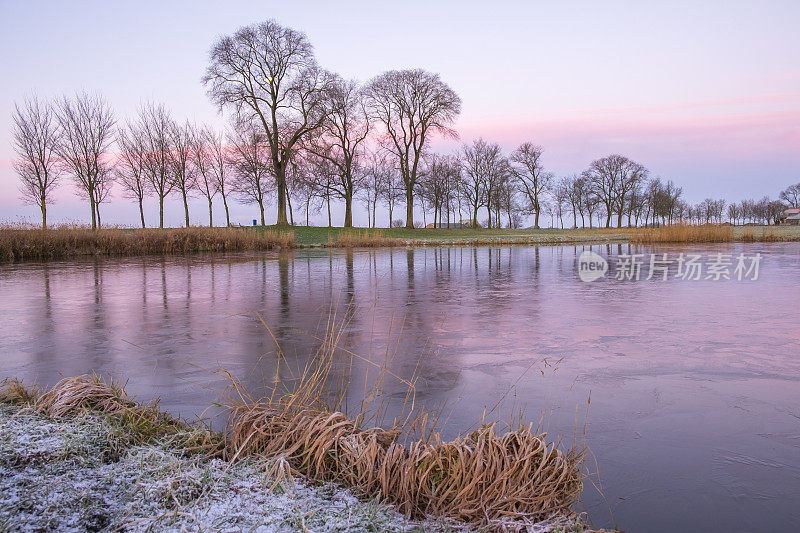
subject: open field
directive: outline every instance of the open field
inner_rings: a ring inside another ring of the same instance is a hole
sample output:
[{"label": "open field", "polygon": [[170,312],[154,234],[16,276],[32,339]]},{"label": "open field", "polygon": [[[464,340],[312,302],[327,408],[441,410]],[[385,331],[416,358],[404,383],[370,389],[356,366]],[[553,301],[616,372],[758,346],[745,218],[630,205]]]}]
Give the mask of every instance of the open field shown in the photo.
[{"label": "open field", "polygon": [[[327,246],[338,241],[341,235],[359,234],[376,236],[390,245],[463,245],[520,244],[545,245],[560,244],[617,243],[632,242],[636,236],[639,242],[654,242],[646,237],[651,230],[641,228],[547,229],[501,229],[467,228],[449,229],[445,228],[429,229],[384,228],[370,229],[361,228],[315,227],[296,226],[292,228],[296,246]],[[800,226],[740,226],[733,228],[733,241],[760,241],[764,235],[771,241],[800,241]],[[267,226],[266,231],[277,231],[277,226]],[[247,228],[247,231],[264,231],[260,228]],[[715,229],[719,226],[708,226]]]},{"label": "open field", "polygon": [[385,229],[308,227],[302,226],[287,227],[269,226],[264,227],[144,229],[106,228],[95,231],[82,227],[68,226],[45,230],[16,227],[0,227],[0,262],[65,259],[90,256],[131,256],[282,249],[302,247],[366,247],[411,246],[496,245],[544,245],[610,243],[707,242],[767,242],[800,241],[800,226],[677,226],[655,229],[631,228],[559,229],[413,229],[399,228]]}]

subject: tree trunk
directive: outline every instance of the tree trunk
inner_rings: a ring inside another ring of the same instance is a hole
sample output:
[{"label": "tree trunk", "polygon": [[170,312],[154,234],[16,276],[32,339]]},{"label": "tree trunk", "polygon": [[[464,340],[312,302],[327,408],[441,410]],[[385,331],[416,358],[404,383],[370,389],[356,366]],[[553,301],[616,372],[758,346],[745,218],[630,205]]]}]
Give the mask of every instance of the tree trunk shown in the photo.
[{"label": "tree trunk", "polygon": [[208,203],[209,211],[209,227],[213,227],[213,217],[212,202],[210,198],[209,199]]},{"label": "tree trunk", "polygon": [[345,202],[345,207],[344,228],[350,228],[353,226],[352,221],[352,195],[346,195]]},{"label": "tree trunk", "polygon": [[539,213],[540,215],[539,209],[536,209],[535,214],[534,227],[535,229],[539,229]]},{"label": "tree trunk", "polygon": [[96,213],[95,204],[94,192],[92,191],[91,190],[89,194],[90,198],[91,219],[92,223],[92,229],[97,229]]},{"label": "tree trunk", "polygon": [[188,228],[190,224],[189,218],[189,214],[187,197],[186,190],[182,188],[182,194],[183,202],[185,210],[185,224],[186,228]]},{"label": "tree trunk", "polygon": [[286,186],[285,168],[283,164],[276,166],[276,176],[278,197],[277,216],[277,225],[288,225],[286,203],[286,197],[287,195]]},{"label": "tree trunk", "polygon": [[406,190],[406,228],[412,229],[414,228],[413,213],[413,188],[407,185]]},{"label": "tree trunk", "polygon": [[328,195],[326,201],[327,199],[327,204],[328,224],[328,228],[332,227],[331,209],[330,202],[330,195]]},{"label": "tree trunk", "polygon": [[230,227],[229,211],[226,198],[226,196],[223,192],[222,196],[226,217],[226,221],[227,227]]},{"label": "tree trunk", "polygon": [[265,223],[265,213],[264,211],[263,200],[261,200],[257,203],[259,204],[261,225],[263,228],[266,224]]},{"label": "tree trunk", "polygon": [[159,228],[163,229],[164,225],[163,223],[164,217],[164,196],[160,194],[159,199]]},{"label": "tree trunk", "polygon": [[43,229],[47,229],[46,210],[46,205],[44,200],[42,200],[40,204],[40,206],[42,217],[42,227]]},{"label": "tree trunk", "polygon": [[146,227],[144,215],[143,210],[143,199],[140,197],[138,202],[139,206],[141,225],[142,223],[142,228]]},{"label": "tree trunk", "polygon": [[292,205],[291,202],[291,195],[287,193],[287,202],[289,213],[289,217],[290,225],[294,226],[293,211]]}]

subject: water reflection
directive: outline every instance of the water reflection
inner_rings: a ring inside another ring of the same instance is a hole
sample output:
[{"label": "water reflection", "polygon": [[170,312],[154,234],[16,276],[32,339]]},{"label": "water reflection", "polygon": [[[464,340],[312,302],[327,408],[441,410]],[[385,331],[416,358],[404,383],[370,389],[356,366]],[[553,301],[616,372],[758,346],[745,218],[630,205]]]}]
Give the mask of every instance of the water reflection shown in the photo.
[{"label": "water reflection", "polygon": [[[609,508],[621,527],[633,530],[784,529],[800,520],[793,501],[800,482],[800,414],[796,406],[800,391],[799,271],[800,246],[793,244],[703,246],[702,251],[761,252],[765,257],[759,282],[579,282],[575,270],[576,257],[587,248],[608,257],[642,251],[625,243],[596,246],[441,248],[341,251],[312,249],[293,253],[176,258],[99,259],[76,262],[0,266],[0,320],[3,373],[49,385],[61,377],[97,370],[129,378],[129,388],[143,399],[159,396],[164,407],[182,415],[196,414],[217,398],[225,383],[211,371],[223,366],[242,378],[253,393],[265,390],[274,378],[278,358],[272,334],[282,347],[284,362],[299,373],[317,348],[331,315],[347,324],[339,340],[341,347],[382,363],[399,376],[419,375],[417,399],[433,409],[443,406],[448,437],[473,424],[484,408],[495,404],[527,368],[528,372],[494,414],[501,419],[520,406],[554,434],[573,435],[576,405],[581,409],[592,396],[587,437],[598,464],[604,497],[588,489],[584,503],[601,525],[609,523]],[[373,368],[339,352],[333,394],[349,381],[347,404],[357,404]],[[406,388],[397,380],[386,382],[389,415],[401,405]],[[703,513],[674,513],[675,508],[703,508]]]}]

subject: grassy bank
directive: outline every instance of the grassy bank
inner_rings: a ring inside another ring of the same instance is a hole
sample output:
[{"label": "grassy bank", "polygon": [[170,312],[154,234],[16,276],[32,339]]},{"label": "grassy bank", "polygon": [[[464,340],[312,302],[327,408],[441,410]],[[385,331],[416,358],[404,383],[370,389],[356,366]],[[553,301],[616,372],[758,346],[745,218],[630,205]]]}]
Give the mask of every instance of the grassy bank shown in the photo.
[{"label": "grassy bank", "polygon": [[95,231],[88,228],[63,226],[45,230],[14,227],[0,228],[0,261],[45,260],[77,258],[87,256],[123,256],[181,254],[199,252],[227,252],[251,250],[268,250],[294,246],[293,233],[285,231],[243,231],[231,228],[135,229],[106,228]]},{"label": "grassy bank", "polygon": [[[705,226],[674,226],[659,229],[631,228],[526,229],[444,228],[429,229],[383,228],[374,229],[358,228],[353,229],[297,226],[291,228],[296,246],[360,246],[364,247],[387,246],[514,245],[545,245],[606,243],[705,242],[769,242],[800,241],[800,226],[751,226],[739,227],[709,225]],[[277,231],[276,225],[265,228],[245,228],[244,231]]]},{"label": "grassy bank", "polygon": [[677,226],[655,229],[630,228],[596,229],[416,229],[395,228],[389,229],[337,228],[295,226],[291,228],[268,226],[237,228],[140,229],[107,228],[96,231],[80,227],[62,227],[46,230],[11,227],[0,227],[0,262],[35,260],[67,259],[91,256],[129,256],[265,250],[305,247],[469,246],[474,245],[535,245],[633,243],[764,242],[800,241],[800,226],[763,227],[697,226]]},{"label": "grassy bank", "polygon": [[249,529],[260,526],[306,531],[369,530],[444,530],[477,528],[490,530],[583,531],[585,527],[569,509],[580,493],[582,451],[561,453],[528,426],[500,435],[491,423],[467,436],[445,444],[435,432],[423,432],[424,438],[401,445],[398,429],[362,428],[363,418],[352,419],[319,403],[319,388],[325,381],[325,365],[318,365],[306,372],[293,392],[254,401],[235,381],[228,405],[232,411],[226,434],[175,419],[154,406],[134,403],[119,384],[92,376],[64,379],[47,393],[6,380],[0,390],[0,525],[6,528],[85,529]]}]

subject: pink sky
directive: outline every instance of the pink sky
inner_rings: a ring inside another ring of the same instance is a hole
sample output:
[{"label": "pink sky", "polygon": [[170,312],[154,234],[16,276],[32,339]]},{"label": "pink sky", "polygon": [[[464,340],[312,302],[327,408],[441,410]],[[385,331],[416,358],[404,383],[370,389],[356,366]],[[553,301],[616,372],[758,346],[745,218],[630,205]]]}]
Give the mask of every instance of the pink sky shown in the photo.
[{"label": "pink sky", "polygon": [[[146,99],[164,102],[177,118],[222,124],[199,82],[207,61],[207,51],[216,37],[252,22],[270,18],[307,32],[322,66],[363,81],[388,68],[422,67],[440,74],[463,98],[463,112],[457,126],[463,142],[481,136],[510,149],[526,139],[545,146],[545,162],[558,176],[582,171],[593,159],[616,151],[641,161],[655,174],[680,184],[691,202],[710,196],[736,200],[746,197],[776,196],[781,189],[800,180],[800,38],[796,29],[800,5],[790,1],[759,4],[675,2],[658,6],[625,2],[574,2],[564,6],[539,3],[494,3],[490,9],[468,3],[408,2],[402,10],[385,11],[379,4],[364,2],[349,3],[342,18],[342,6],[317,1],[298,6],[287,2],[186,3],[121,5],[91,2],[26,5],[0,1],[0,70],[4,81],[0,88],[0,169],[0,220],[35,218],[36,210],[17,201],[16,179],[11,168],[10,117],[14,102],[33,92],[48,97],[83,89],[103,92],[123,121]],[[86,219],[87,208],[64,186],[51,213],[56,219]],[[126,199],[115,198],[107,212],[111,223],[135,223],[135,210]],[[242,222],[254,218],[253,209],[242,205],[234,211]],[[167,211],[168,222],[179,223],[181,217],[177,203]],[[197,222],[203,221],[202,208],[196,208]],[[439,148],[453,148],[453,142],[438,143]],[[366,223],[366,218],[357,214],[356,223]]]}]

